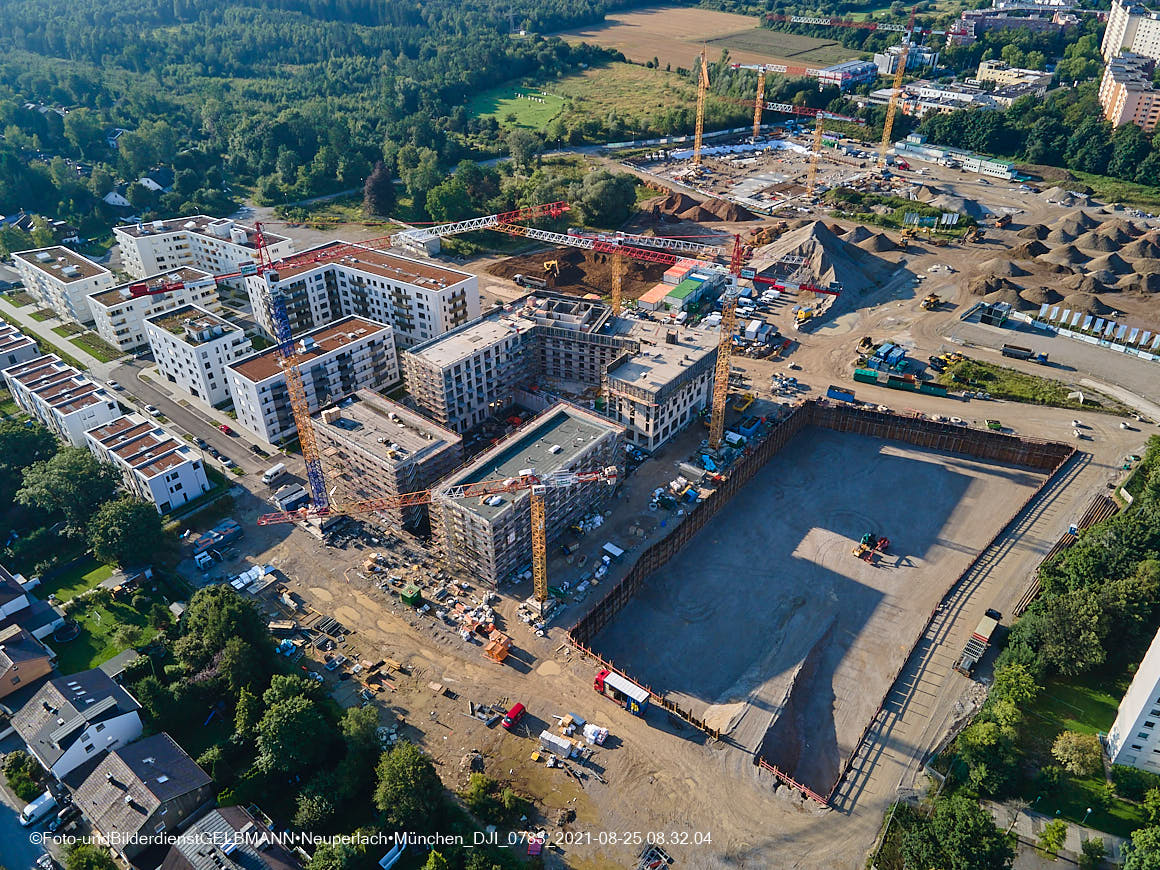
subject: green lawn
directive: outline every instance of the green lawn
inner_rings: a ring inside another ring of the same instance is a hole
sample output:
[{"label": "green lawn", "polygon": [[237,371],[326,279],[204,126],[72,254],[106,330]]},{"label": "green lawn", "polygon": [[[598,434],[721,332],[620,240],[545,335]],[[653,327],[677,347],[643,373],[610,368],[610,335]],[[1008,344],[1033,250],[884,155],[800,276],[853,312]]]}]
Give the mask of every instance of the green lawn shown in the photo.
[{"label": "green lawn", "polygon": [[[491,116],[507,125],[540,131],[564,110],[566,101],[563,97],[543,92],[536,86],[504,86],[475,96],[468,104],[467,111],[473,117]],[[514,120],[509,120],[509,115],[515,115]]]},{"label": "green lawn", "polygon": [[49,594],[55,594],[60,601],[67,601],[79,594],[95,587],[113,573],[113,567],[100,564],[90,557],[80,561],[52,579],[43,582],[36,592],[40,597],[47,598]]},{"label": "green lawn", "polygon": [[25,307],[29,305],[36,304],[37,300],[31,294],[24,290],[20,290],[5,297],[16,308]]},{"label": "green lawn", "polygon": [[8,419],[23,415],[23,412],[15,402],[8,391],[0,389],[0,418]]},{"label": "green lawn", "polygon": [[54,333],[62,337],[68,337],[76,335],[84,331],[79,325],[72,323],[66,323],[51,329]]},{"label": "green lawn", "polygon": [[1160,210],[1160,190],[1151,186],[1124,181],[1107,176],[1097,175],[1072,170],[1072,174],[1079,180],[1080,184],[1075,186],[1088,185],[1094,190],[1096,199],[1107,202],[1118,202],[1152,212]]},{"label": "green lawn", "polygon": [[88,370],[88,366],[66,352],[56,345],[37,334],[32,334],[20,323],[16,319],[0,310],[0,318],[23,331],[37,342],[43,352],[56,354],[65,362],[82,371]]},{"label": "green lawn", "polygon": [[106,606],[88,608],[73,615],[83,630],[77,638],[66,643],[52,644],[58,655],[57,668],[65,675],[93,668],[131,647],[138,647],[149,642],[158,632],[148,624],[147,614],[138,613],[127,601],[115,601]]},{"label": "green lawn", "polygon": [[1128,409],[1116,401],[1088,390],[1083,389],[1084,403],[1068,398],[1068,394],[1077,388],[1060,381],[1026,373],[994,364],[972,359],[950,365],[945,372],[937,376],[937,382],[953,388],[974,387],[990,393],[993,398],[1019,402],[1078,410],[1089,410],[1095,408],[1122,415],[1128,415]]},{"label": "green lawn", "polygon": [[124,356],[124,352],[108,344],[95,333],[88,331],[68,340],[101,362],[110,362]]},{"label": "green lawn", "polygon": [[33,319],[39,322],[45,321],[55,316],[55,312],[50,309],[40,308],[32,312],[28,315]]},{"label": "green lawn", "polygon": [[[1069,681],[1059,677],[1049,681],[1035,703],[1025,711],[1027,719],[1020,732],[1023,739],[1022,752],[1036,768],[1055,763],[1049,751],[1057,735],[1065,730],[1094,734],[1107,731],[1115,720],[1119,700],[1131,679],[1126,675],[1101,674],[1088,675]],[[1022,784],[1022,798],[1029,803],[1035,802],[1035,812],[1079,822],[1090,806],[1093,810],[1087,820],[1088,826],[1119,836],[1125,836],[1148,822],[1140,806],[1116,797],[1105,810],[1100,805],[1105,793],[1105,777],[1078,777],[1065,774],[1063,780],[1056,786],[1046,790],[1031,778]]]}]

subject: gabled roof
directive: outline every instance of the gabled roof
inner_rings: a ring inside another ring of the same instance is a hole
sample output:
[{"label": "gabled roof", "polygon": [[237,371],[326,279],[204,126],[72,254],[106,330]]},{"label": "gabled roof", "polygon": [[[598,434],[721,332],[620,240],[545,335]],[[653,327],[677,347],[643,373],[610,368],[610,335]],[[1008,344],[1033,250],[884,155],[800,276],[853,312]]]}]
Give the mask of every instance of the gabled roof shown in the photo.
[{"label": "gabled roof", "polygon": [[10,669],[19,668],[22,664],[32,661],[49,658],[49,653],[42,644],[26,630],[16,624],[0,631],[0,674],[6,674]]},{"label": "gabled roof", "polygon": [[99,668],[59,678],[47,682],[13,717],[12,724],[18,734],[43,763],[51,766],[61,757],[87,724],[105,721],[127,712],[139,710],[141,705]]},{"label": "gabled roof", "polygon": [[159,870],[220,870],[224,867],[230,870],[301,870],[301,864],[287,849],[275,843],[264,844],[261,836],[269,831],[247,811],[238,805],[213,810],[194,822],[167,854]]},{"label": "gabled roof", "polygon": [[149,736],[109,752],[76,789],[74,795],[75,803],[97,830],[107,835],[114,832],[131,833],[139,830],[159,808],[179,798],[193,794],[211,784],[213,780],[166,733]]}]

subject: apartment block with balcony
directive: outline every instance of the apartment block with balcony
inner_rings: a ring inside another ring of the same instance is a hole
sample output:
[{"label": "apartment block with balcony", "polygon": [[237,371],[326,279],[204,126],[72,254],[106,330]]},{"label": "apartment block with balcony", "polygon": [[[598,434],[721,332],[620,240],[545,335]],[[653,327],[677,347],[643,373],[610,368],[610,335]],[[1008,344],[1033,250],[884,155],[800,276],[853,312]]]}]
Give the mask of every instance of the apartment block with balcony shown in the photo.
[{"label": "apartment block with balcony", "polygon": [[21,363],[3,370],[3,376],[13,398],[22,409],[37,419],[60,438],[75,447],[86,447],[85,432],[121,415],[117,400],[104,389],[78,370],[50,354]]},{"label": "apartment block with balcony", "polygon": [[[201,270],[217,276],[231,274],[260,264],[257,230],[226,218],[213,218],[202,214],[187,217],[125,225],[114,228],[115,240],[120,244],[123,268],[136,278],[141,279],[185,266]],[[261,235],[270,258],[276,260],[289,256],[294,250],[292,239],[266,232]]]},{"label": "apartment block with balcony", "polygon": [[[385,498],[425,490],[461,464],[463,454],[461,437],[404,406],[364,388],[355,393],[354,401],[325,409],[315,420],[315,434],[320,448],[332,469],[330,478],[352,501]],[[407,508],[382,510],[375,514],[380,525],[392,531],[414,531],[426,524],[427,506],[416,505]]]},{"label": "apartment block with balcony", "polygon": [[1098,93],[1105,119],[1116,127],[1131,123],[1148,132],[1154,131],[1160,119],[1160,94],[1152,85],[1152,73],[1156,62],[1149,57],[1133,54],[1125,54],[1114,58],[1106,65]]},{"label": "apartment block with balcony", "polygon": [[356,316],[390,324],[400,350],[439,336],[481,315],[477,276],[435,264],[335,241],[304,253],[324,256],[339,253],[340,257],[323,263],[301,262],[261,276],[247,276],[246,285],[258,325],[273,338],[275,330],[263,298],[268,294],[281,294],[294,335],[324,325],[337,317]]},{"label": "apartment block with balcony", "polygon": [[[592,471],[611,466],[624,467],[624,431],[621,426],[594,413],[564,402],[553,406],[475,458],[471,463],[443,480],[430,505],[432,535],[448,566],[458,569],[493,587],[524,572],[531,565],[530,494],[524,490],[485,498],[451,498],[444,490],[448,486],[516,476],[531,468],[540,476],[562,471]],[[546,539],[551,545],[575,522],[603,505],[614,489],[606,482],[592,482],[573,486],[547,489],[545,493]]]},{"label": "apartment block with balcony", "polygon": [[[144,325],[146,318],[186,305],[197,305],[212,311],[221,309],[215,279],[207,272],[189,267],[180,267],[145,279],[121,285],[89,295],[89,303],[95,322],[95,329],[102,339],[112,346],[126,352],[133,352],[148,346]],[[164,286],[174,288],[160,293],[134,295],[134,290],[156,289]]]},{"label": "apartment block with balcony", "polygon": [[65,247],[55,246],[13,253],[13,261],[27,291],[38,298],[43,307],[52,309],[59,318],[85,324],[94,322],[88,299],[90,295],[114,284],[114,276],[109,270]]},{"label": "apartment block with balcony", "polygon": [[1112,0],[1101,48],[1105,61],[1110,62],[1122,53],[1134,54],[1160,60],[1160,14],[1143,5],[1119,0]]},{"label": "apartment block with balcony", "polygon": [[242,328],[196,305],[184,305],[176,309],[147,318],[145,322],[145,332],[160,374],[188,394],[210,405],[219,406],[231,400],[226,374],[227,365],[253,353],[252,343]]},{"label": "apartment block with balcony", "polygon": [[87,446],[98,460],[112,464],[120,470],[126,489],[143,500],[153,503],[160,514],[165,514],[199,497],[211,489],[200,453],[153,421],[132,412],[86,432]]},{"label": "apartment block with balcony", "polygon": [[35,341],[22,333],[11,325],[5,322],[0,322],[0,370],[33,359],[42,355]]},{"label": "apartment block with balcony", "polygon": [[[350,316],[305,334],[296,340],[296,350],[309,410],[313,413],[364,388],[375,390],[393,386],[401,380],[391,326],[359,317]],[[296,428],[278,348],[271,348],[227,365],[226,376],[239,426],[268,443],[277,444],[296,436]]]}]

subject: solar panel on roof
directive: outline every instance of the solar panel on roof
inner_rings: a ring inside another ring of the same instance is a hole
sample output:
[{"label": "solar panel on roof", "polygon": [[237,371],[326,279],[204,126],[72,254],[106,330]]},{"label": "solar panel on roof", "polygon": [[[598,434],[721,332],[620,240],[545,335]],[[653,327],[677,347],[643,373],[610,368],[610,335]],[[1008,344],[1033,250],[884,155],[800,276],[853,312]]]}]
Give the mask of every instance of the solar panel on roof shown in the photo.
[{"label": "solar panel on roof", "polygon": [[1128,344],[1135,344],[1139,333],[1139,328],[1133,328],[1130,333],[1127,340]]},{"label": "solar panel on roof", "polygon": [[1128,327],[1125,325],[1121,325],[1116,332],[1115,335],[1116,340],[1120,340],[1124,337],[1127,331]]},{"label": "solar panel on roof", "polygon": [[1146,346],[1148,342],[1152,335],[1151,331],[1145,331],[1140,338],[1139,343],[1140,346]]},{"label": "solar panel on roof", "polygon": [[1157,334],[1152,342],[1151,349],[1155,350],[1160,347],[1160,334]]},{"label": "solar panel on roof", "polygon": [[1097,334],[1104,328],[1105,320],[1101,318],[1098,318],[1095,323],[1093,329]]}]

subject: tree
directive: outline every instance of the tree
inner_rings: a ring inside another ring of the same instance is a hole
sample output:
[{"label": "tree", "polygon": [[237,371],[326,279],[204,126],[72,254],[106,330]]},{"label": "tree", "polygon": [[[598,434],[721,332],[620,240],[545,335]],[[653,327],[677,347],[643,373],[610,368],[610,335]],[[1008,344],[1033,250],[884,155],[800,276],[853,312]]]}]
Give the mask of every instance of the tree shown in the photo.
[{"label": "tree", "polygon": [[55,244],[55,239],[47,220],[42,217],[37,217],[33,223],[33,228],[31,234],[33,244],[37,247],[48,247]]},{"label": "tree", "polygon": [[322,761],[330,750],[330,726],[319,707],[309,699],[300,696],[276,703],[267,709],[257,726],[257,745],[259,754],[255,762],[258,768],[266,772],[297,773],[308,769]]},{"label": "tree", "polygon": [[328,828],[335,815],[335,806],[333,800],[327,795],[319,793],[301,793],[298,797],[292,824],[301,831],[316,832]]},{"label": "tree", "polygon": [[1014,857],[1014,851],[1008,837],[998,830],[991,816],[973,800],[960,793],[937,799],[929,813],[919,810],[908,810],[900,847],[906,866],[947,870],[1002,870],[1010,867]]},{"label": "tree", "polygon": [[214,585],[200,589],[192,596],[182,621],[183,635],[174,648],[176,656],[193,670],[199,670],[219,651],[223,649],[231,638],[239,638],[245,642],[267,672],[272,669],[272,648],[265,621],[249,599],[243,599],[230,585]]},{"label": "tree", "polygon": [[23,505],[36,508],[46,513],[62,515],[70,531],[81,535],[98,508],[112,497],[120,480],[120,475],[113,466],[98,462],[89,451],[81,448],[65,447],[48,460],[33,464],[23,471],[23,484],[16,494],[16,500]]},{"label": "tree", "polygon": [[437,814],[444,801],[442,786],[431,760],[418,747],[408,742],[399,742],[390,753],[384,754],[377,768],[378,782],[375,791],[375,804],[384,814],[389,825],[399,830],[429,830],[435,827]]},{"label": "tree", "polygon": [[450,870],[451,866],[446,858],[440,853],[436,851],[430,852],[427,860],[423,866],[423,870]]},{"label": "tree", "polygon": [[117,870],[116,864],[112,859],[107,850],[95,845],[77,843],[69,848],[65,856],[64,866],[65,870]]},{"label": "tree", "polygon": [[1106,847],[1103,838],[1096,837],[1089,839],[1083,839],[1081,843],[1081,852],[1078,863],[1080,870],[1097,870],[1102,866],[1106,853]]},{"label": "tree", "polygon": [[60,446],[50,431],[38,422],[25,425],[14,420],[2,420],[0,424],[0,503],[10,502],[20,484],[22,471],[28,466],[51,459]]},{"label": "tree", "polygon": [[538,136],[528,131],[518,129],[510,132],[505,140],[510,155],[516,166],[527,169],[533,165],[542,147],[542,141]]},{"label": "tree", "polygon": [[1154,787],[1148,789],[1145,793],[1142,801],[1144,810],[1150,824],[1156,825],[1160,823],[1160,788]]},{"label": "tree", "polygon": [[1063,846],[1066,839],[1067,825],[1063,819],[1054,819],[1045,826],[1038,839],[1037,850],[1043,858],[1054,858]]},{"label": "tree", "polygon": [[151,208],[156,204],[157,198],[155,192],[138,181],[135,181],[128,186],[125,194],[126,198],[135,209],[143,211]]},{"label": "tree", "polygon": [[390,214],[396,203],[393,176],[383,162],[378,161],[364,183],[364,191],[363,208],[368,215],[377,216],[386,216]]},{"label": "tree", "polygon": [[319,694],[317,684],[293,674],[276,674],[271,678],[269,686],[262,695],[262,702],[267,707],[292,698],[303,697],[314,698]]},{"label": "tree", "polygon": [[1132,833],[1130,842],[1124,844],[1122,870],[1160,870],[1160,827],[1153,826],[1138,829]]},{"label": "tree", "polygon": [[460,179],[452,176],[430,190],[426,198],[426,210],[433,220],[441,222],[449,222],[463,220],[473,215],[474,209],[466,187]]},{"label": "tree", "polygon": [[252,692],[248,686],[244,686],[239,690],[235,713],[235,729],[237,733],[245,737],[253,736],[265,707],[259,698]]},{"label": "tree", "polygon": [[1093,775],[1102,768],[1102,751],[1098,736],[1091,734],[1083,734],[1072,731],[1063,731],[1057,737],[1052,746],[1052,755],[1071,773],[1080,776]]},{"label": "tree", "polygon": [[230,638],[217,661],[219,673],[224,680],[231,697],[239,696],[242,690],[263,681],[267,673],[252,654],[250,647],[240,638]]},{"label": "tree", "polygon": [[577,200],[589,225],[612,228],[620,225],[628,218],[635,203],[635,189],[636,185],[634,177],[626,173],[614,173],[601,169],[587,173],[572,197]]},{"label": "tree", "polygon": [[316,849],[312,858],[307,865],[307,870],[354,870],[362,865],[365,861],[365,847],[338,839],[325,841]]},{"label": "tree", "polygon": [[441,173],[438,163],[438,154],[432,149],[408,144],[399,150],[398,159],[398,173],[408,193],[417,207],[422,208],[425,204],[427,193],[441,181]]},{"label": "tree", "polygon": [[165,550],[166,536],[160,515],[152,504],[130,496],[125,496],[101,505],[87,525],[87,540],[97,559],[106,564],[115,564],[122,567],[143,564],[154,560]]}]

